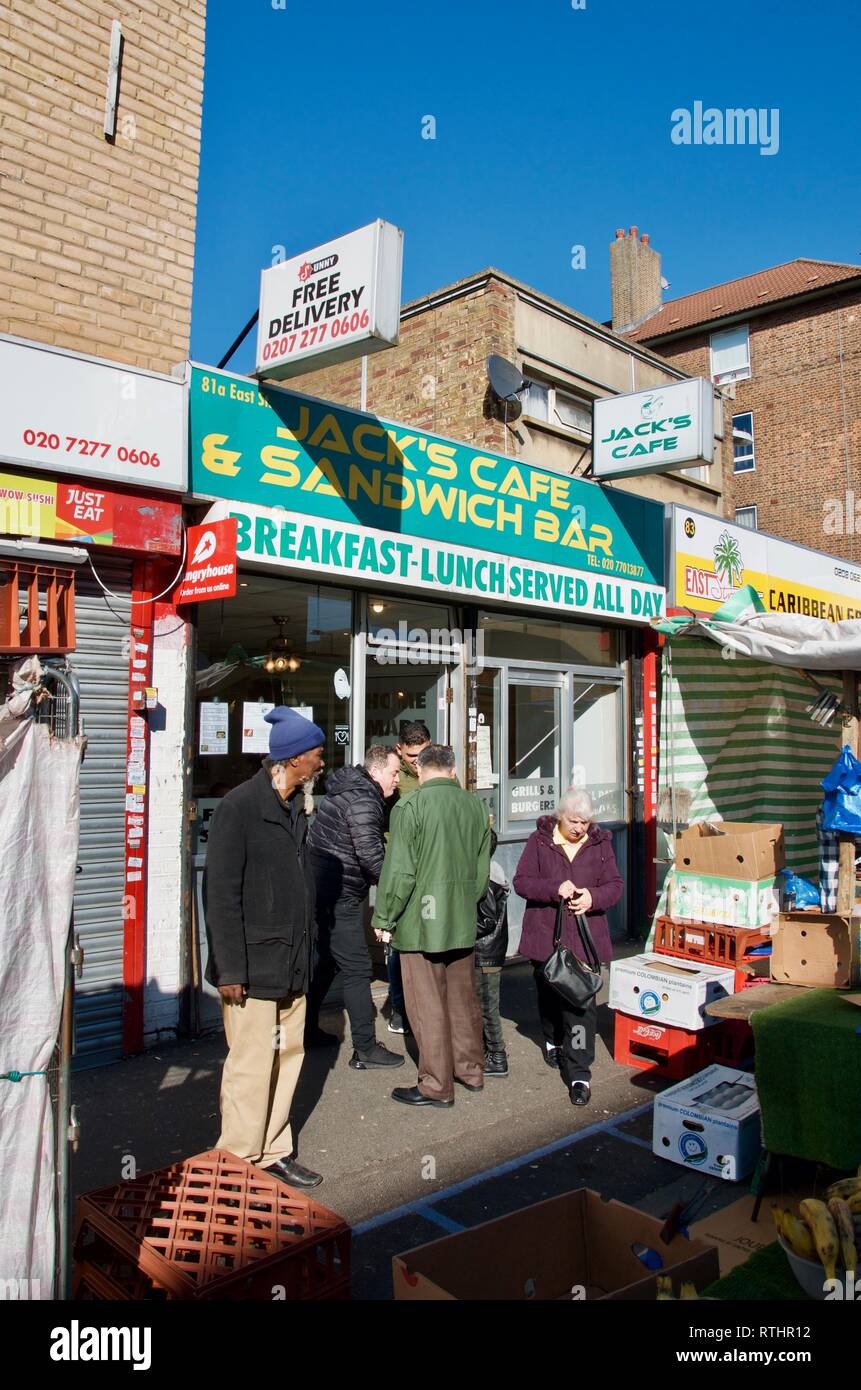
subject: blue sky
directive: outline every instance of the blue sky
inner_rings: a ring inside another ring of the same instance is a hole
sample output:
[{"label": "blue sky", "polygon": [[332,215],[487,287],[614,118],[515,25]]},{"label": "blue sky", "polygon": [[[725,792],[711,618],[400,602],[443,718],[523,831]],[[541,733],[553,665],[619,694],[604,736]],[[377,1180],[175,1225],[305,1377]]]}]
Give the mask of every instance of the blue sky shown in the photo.
[{"label": "blue sky", "polygon": [[[668,299],[799,256],[859,263],[861,255],[857,74],[861,21],[854,1],[756,0],[585,0],[586,9],[573,9],[571,0],[394,2],[390,0],[288,0],[280,10],[269,0],[209,0],[191,356],[215,364],[258,305],[259,274],[279,244],[291,256],[381,216],[405,229],[404,301],[492,264],[597,319],[610,317],[608,247],[616,228],[636,224],[662,254]],[[673,144],[671,113],[699,101],[706,107],[779,110],[779,150],[769,157],[754,147]],[[239,372],[253,367],[253,333],[230,365]],[[585,247],[586,268],[571,269],[571,247]],[[422,117],[436,119],[436,140],[422,139]]]}]

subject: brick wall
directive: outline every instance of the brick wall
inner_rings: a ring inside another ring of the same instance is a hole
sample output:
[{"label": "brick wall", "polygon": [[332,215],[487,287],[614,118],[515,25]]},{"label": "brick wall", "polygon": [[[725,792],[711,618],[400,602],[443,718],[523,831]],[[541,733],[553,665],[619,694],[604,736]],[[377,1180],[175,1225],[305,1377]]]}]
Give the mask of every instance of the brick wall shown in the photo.
[{"label": "brick wall", "polygon": [[[52,4],[7,0],[0,9],[3,80],[0,95],[0,142],[4,165],[0,187],[0,331],[166,373],[188,354],[203,80],[205,0],[55,0]],[[111,144],[103,133],[111,22],[122,22],[124,42],[115,142]]]},{"label": "brick wall", "polygon": [[[514,358],[514,290],[502,282],[491,278],[483,287],[411,315],[401,323],[400,344],[368,358],[367,410],[432,432],[501,452],[505,450],[504,425],[487,413],[486,357],[493,352]],[[358,408],[360,399],[360,365],[358,361],[295,377],[283,384],[289,388]]]},{"label": "brick wall", "polygon": [[[753,412],[756,470],[733,474],[731,450],[724,480],[726,514],[732,518],[737,507],[756,505],[758,528],[789,540],[852,560],[861,561],[861,293],[856,291],[784,308],[750,321],[751,379],[737,383],[735,399],[727,402],[727,429],[731,428],[731,415]],[[684,370],[709,376],[708,332],[660,346],[660,353]]]}]

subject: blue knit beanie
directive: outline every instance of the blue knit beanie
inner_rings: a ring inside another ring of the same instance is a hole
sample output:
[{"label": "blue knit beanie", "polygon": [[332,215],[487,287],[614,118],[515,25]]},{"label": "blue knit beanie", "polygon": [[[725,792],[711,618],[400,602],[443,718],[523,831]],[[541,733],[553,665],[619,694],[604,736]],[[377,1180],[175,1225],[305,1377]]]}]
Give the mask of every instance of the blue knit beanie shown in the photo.
[{"label": "blue knit beanie", "polygon": [[269,742],[269,757],[280,760],[298,756],[314,748],[325,746],[326,738],[322,729],[293,708],[285,706],[277,706],[265,715],[265,720],[272,725]]}]

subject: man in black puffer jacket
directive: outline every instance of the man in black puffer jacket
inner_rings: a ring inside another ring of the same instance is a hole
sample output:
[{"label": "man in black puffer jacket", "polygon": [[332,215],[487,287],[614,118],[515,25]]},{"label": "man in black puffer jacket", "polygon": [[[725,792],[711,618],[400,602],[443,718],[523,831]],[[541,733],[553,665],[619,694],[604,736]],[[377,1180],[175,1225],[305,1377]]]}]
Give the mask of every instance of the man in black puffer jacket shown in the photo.
[{"label": "man in black puffer jacket", "polygon": [[363,766],[345,767],[330,775],[324,797],[309,833],[309,846],[316,887],[319,961],[308,997],[307,1046],[322,1042],[318,1021],[320,1007],[337,971],[341,971],[344,1001],[350,1023],[354,1052],[349,1064],[355,1070],[402,1066],[405,1058],[376,1043],[371,992],[371,961],[363,926],[363,906],[371,885],[378,881],[384,860],[385,799],[391,796],[398,784],[399,758],[394,749],[375,744],[368,749]]}]

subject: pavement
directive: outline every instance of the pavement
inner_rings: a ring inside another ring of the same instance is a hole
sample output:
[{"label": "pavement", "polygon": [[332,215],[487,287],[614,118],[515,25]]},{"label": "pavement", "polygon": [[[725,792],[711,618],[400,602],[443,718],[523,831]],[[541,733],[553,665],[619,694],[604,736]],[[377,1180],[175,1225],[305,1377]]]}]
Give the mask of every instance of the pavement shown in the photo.
[{"label": "pavement", "polygon": [[[294,1132],[301,1162],[325,1175],[314,1196],[347,1220],[354,1229],[353,1296],[359,1299],[391,1299],[391,1257],[444,1234],[585,1185],[659,1216],[703,1187],[703,1177],[651,1153],[651,1111],[654,1095],[670,1083],[615,1064],[612,1057],[613,1015],[606,1005],[606,982],[599,1000],[599,1035],[590,1106],[573,1108],[559,1074],[544,1065],[530,966],[516,962],[502,973],[501,1010],[511,1073],[507,1079],[488,1079],[481,1095],[459,1089],[452,1110],[410,1109],[391,1100],[392,1086],[415,1084],[415,1042],[389,1033],[381,1015],[376,1026],[378,1039],[407,1057],[402,1068],[356,1072],[346,1065],[353,1049],[343,1039],[346,1017],[340,1009],[324,1012],[321,1025],[342,1039],[339,1049],[312,1050],[306,1056],[294,1103]],[[214,1147],[219,1132],[218,1091],[225,1044],[219,1033],[174,1044],[110,1065],[73,1074],[73,1097],[81,1127],[81,1143],[72,1167],[74,1196],[120,1181],[133,1163],[138,1174]],[[743,1196],[744,1186],[711,1179],[702,1216]],[[382,984],[374,989],[378,1010],[386,993]]]}]

